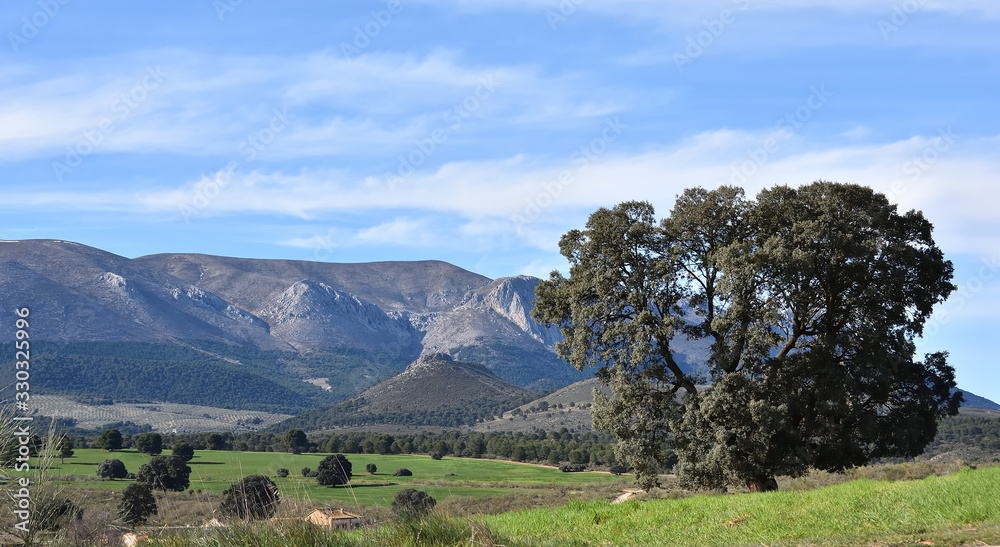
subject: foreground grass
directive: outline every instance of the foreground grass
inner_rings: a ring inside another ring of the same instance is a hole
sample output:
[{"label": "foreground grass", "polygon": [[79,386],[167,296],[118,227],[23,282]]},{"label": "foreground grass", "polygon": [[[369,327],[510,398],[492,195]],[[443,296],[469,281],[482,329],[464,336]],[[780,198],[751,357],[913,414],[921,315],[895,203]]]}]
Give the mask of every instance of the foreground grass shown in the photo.
[{"label": "foreground grass", "polygon": [[514,512],[486,517],[483,521],[488,530],[500,536],[513,538],[513,545],[773,545],[777,544],[858,545],[892,542],[907,544],[925,537],[934,537],[937,545],[958,544],[963,541],[1000,542],[1000,467],[975,470],[968,469],[952,475],[905,482],[881,482],[861,480],[812,491],[724,496],[703,496],[641,503],[632,501],[617,505],[600,502],[572,502],[561,508]]},{"label": "foreground grass", "polygon": [[389,546],[502,545],[508,547],[530,546],[729,545],[809,545],[832,546],[877,545],[973,545],[1000,544],[1000,466],[907,482],[859,480],[811,491],[729,495],[697,496],[676,500],[632,501],[613,506],[606,502],[571,502],[565,507],[514,512],[484,517],[460,518],[439,514],[421,522],[397,522],[350,532],[329,532],[297,522],[266,522],[160,540],[156,545],[183,546],[249,545],[254,546]]}]

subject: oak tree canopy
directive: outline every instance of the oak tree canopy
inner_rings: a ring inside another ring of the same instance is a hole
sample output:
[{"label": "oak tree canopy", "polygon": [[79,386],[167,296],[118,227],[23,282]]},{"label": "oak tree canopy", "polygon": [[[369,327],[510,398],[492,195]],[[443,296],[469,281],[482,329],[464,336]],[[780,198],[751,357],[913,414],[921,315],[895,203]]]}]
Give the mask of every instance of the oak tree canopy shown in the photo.
[{"label": "oak tree canopy", "polygon": [[[617,435],[617,460],[632,466],[641,487],[656,486],[659,465],[668,442],[680,461],[674,469],[684,484],[714,487],[742,482],[752,491],[772,489],[775,475],[799,475],[811,468],[837,471],[882,457],[919,455],[935,435],[938,418],[957,413],[961,397],[943,351],[915,359],[915,342],[932,310],[952,292],[952,266],[932,239],[932,226],[919,211],[900,212],[885,196],[863,186],[820,181],[797,188],[777,185],[748,200],[740,188],[688,189],[679,196],[669,216],[658,221],[649,202],[628,202],[592,213],[584,230],[572,230],[561,237],[560,251],[571,263],[568,277],[556,272],[538,286],[533,316],[543,324],[559,326],[564,339],[555,346],[559,355],[580,370],[593,365],[600,381],[612,389],[611,398],[595,391],[594,425]],[[678,341],[702,339],[708,356],[694,368],[675,355]]]}]

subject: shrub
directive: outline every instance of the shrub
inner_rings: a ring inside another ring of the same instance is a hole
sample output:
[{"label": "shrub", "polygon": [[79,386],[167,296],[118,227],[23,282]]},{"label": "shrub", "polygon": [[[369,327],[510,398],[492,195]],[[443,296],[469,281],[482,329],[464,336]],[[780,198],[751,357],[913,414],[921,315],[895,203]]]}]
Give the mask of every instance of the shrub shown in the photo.
[{"label": "shrub", "polygon": [[278,468],[276,472],[277,477],[282,478],[287,478],[289,474],[289,470],[285,468]]},{"label": "shrub", "polygon": [[370,474],[374,474],[377,472],[377,468],[376,464],[372,463],[368,463],[366,466],[366,471]]},{"label": "shrub", "polygon": [[127,478],[128,474],[129,474],[123,462],[117,459],[108,459],[99,464],[96,473],[98,477],[112,479],[118,479]]},{"label": "shrub", "polygon": [[433,508],[436,504],[436,500],[425,492],[411,488],[407,488],[398,492],[392,503],[392,510],[400,517],[406,519],[420,518],[427,515]]},{"label": "shrub", "polygon": [[319,465],[317,476],[318,484],[323,485],[336,486],[342,484],[347,484],[352,476],[352,465],[343,454],[337,454],[326,457],[322,460]]},{"label": "shrub", "polygon": [[564,464],[559,467],[560,472],[581,472],[586,470],[586,465],[582,464]]},{"label": "shrub", "polygon": [[609,469],[609,473],[616,475],[620,475],[628,472],[628,468],[623,465],[618,464],[616,465],[612,465]]},{"label": "shrub", "polygon": [[268,477],[261,475],[251,475],[230,486],[223,494],[223,498],[219,508],[223,515],[245,519],[265,519],[274,516],[280,497],[276,485]]},{"label": "shrub", "polygon": [[301,471],[302,478],[303,477],[309,477],[312,470],[308,467],[303,467]]},{"label": "shrub", "polygon": [[153,456],[148,463],[142,465],[136,477],[136,481],[149,485],[153,488],[164,490],[172,490],[180,492],[185,490],[189,487],[191,469],[180,456]]},{"label": "shrub", "polygon": [[148,484],[140,483],[131,483],[122,494],[122,498],[118,506],[118,514],[121,520],[133,528],[138,525],[145,524],[149,516],[157,514],[157,504],[151,488]]},{"label": "shrub", "polygon": [[412,472],[408,469],[404,468],[398,468],[393,474],[393,476],[412,476]]},{"label": "shrub", "polygon": [[441,453],[437,452],[432,454],[431,455],[431,459],[434,460],[441,460],[443,456]]},{"label": "shrub", "polygon": [[175,456],[181,457],[185,461],[189,461],[193,458],[194,452],[194,447],[186,442],[180,441],[173,444],[172,453]]}]

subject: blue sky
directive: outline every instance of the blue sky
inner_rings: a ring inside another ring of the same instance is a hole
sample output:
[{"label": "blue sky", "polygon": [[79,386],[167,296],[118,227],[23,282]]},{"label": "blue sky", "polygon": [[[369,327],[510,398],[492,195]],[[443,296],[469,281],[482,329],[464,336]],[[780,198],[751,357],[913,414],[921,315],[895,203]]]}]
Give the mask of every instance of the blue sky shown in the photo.
[{"label": "blue sky", "polygon": [[686,187],[739,183],[750,195],[765,187],[824,179],[870,185],[906,210],[919,209],[936,225],[935,237],[955,266],[959,292],[934,313],[922,350],[949,349],[962,387],[1000,401],[992,344],[1000,319],[1000,218],[997,210],[1000,136],[1000,4],[992,0],[708,0],[471,0],[348,2],[183,1],[156,3],[39,0],[0,4],[0,169],[1,239],[52,238],[79,242],[131,257],[163,252],[195,252],[252,257],[336,261],[442,259],[491,277],[564,269],[557,245],[560,234],[582,225],[593,210],[629,199],[649,199],[663,214]]}]

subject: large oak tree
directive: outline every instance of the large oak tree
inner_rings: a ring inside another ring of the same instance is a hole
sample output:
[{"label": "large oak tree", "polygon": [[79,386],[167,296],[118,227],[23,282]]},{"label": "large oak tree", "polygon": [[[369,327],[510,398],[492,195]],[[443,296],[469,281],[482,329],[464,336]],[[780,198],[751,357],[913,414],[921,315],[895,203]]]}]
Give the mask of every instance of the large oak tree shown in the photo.
[{"label": "large oak tree", "polygon": [[[535,319],[560,328],[564,337],[556,351],[578,369],[595,365],[599,380],[612,388],[611,398],[595,392],[594,425],[618,436],[617,459],[633,466],[640,486],[653,487],[668,441],[680,459],[675,469],[684,483],[713,487],[742,482],[753,492],[773,488],[775,475],[798,475],[811,468],[837,471],[881,457],[918,455],[935,435],[937,418],[956,413],[961,400],[945,353],[934,353],[916,361],[914,341],[934,307],[952,292],[952,267],[931,238],[932,226],[918,211],[899,213],[884,195],[859,185],[818,182],[798,188],[781,186],[766,190],[750,201],[739,188],[689,189],[679,196],[670,216],[658,222],[651,204],[633,201],[593,213],[584,229],[565,233],[559,248],[571,264],[568,278],[556,271],[536,289]],[[674,355],[679,340],[701,340],[709,350],[703,366],[692,369]]]}]

